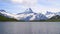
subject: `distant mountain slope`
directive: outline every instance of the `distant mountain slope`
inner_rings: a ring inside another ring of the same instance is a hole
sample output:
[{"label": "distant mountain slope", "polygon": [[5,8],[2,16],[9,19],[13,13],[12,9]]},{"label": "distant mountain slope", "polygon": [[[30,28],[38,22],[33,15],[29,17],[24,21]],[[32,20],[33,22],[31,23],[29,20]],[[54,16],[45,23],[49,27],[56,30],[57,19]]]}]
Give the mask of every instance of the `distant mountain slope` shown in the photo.
[{"label": "distant mountain slope", "polygon": [[49,19],[57,14],[55,14],[55,13],[47,11],[45,15],[48,19]]},{"label": "distant mountain slope", "polygon": [[0,21],[18,21],[10,16],[12,15],[8,13],[4,10],[0,10]]},{"label": "distant mountain slope", "polygon": [[60,19],[60,16],[58,15],[56,15],[50,18],[51,19]]},{"label": "distant mountain slope", "polygon": [[52,17],[49,19],[45,21],[49,22],[60,22],[60,16],[58,15],[56,15]]},{"label": "distant mountain slope", "polygon": [[55,12],[57,13],[55,14],[60,16],[60,12]]},{"label": "distant mountain slope", "polygon": [[36,14],[34,21],[35,20],[47,20],[48,19],[45,15],[41,14]]}]

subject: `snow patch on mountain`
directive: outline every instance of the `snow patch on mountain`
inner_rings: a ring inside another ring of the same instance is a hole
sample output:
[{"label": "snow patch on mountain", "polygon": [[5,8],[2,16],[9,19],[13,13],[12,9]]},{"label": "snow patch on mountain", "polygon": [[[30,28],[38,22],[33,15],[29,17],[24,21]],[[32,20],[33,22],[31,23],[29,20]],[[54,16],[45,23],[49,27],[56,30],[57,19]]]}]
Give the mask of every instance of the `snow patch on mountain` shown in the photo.
[{"label": "snow patch on mountain", "polygon": [[47,11],[45,15],[48,19],[49,19],[54,16],[55,16],[55,13]]}]

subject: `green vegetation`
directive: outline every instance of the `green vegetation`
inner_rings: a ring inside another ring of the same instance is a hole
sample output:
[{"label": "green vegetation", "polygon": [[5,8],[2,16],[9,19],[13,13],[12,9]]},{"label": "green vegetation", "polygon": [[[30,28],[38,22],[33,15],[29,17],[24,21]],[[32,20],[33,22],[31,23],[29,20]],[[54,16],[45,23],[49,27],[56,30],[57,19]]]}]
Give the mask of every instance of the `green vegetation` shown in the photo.
[{"label": "green vegetation", "polygon": [[50,20],[46,20],[46,22],[60,22],[60,19],[48,19]]},{"label": "green vegetation", "polygon": [[18,21],[16,19],[10,18],[5,17],[0,15],[0,21]]},{"label": "green vegetation", "polygon": [[12,22],[18,22],[16,21],[21,22],[26,22],[23,20],[17,20],[12,18],[8,18],[0,15],[0,21],[3,22],[9,21]]},{"label": "green vegetation", "polygon": [[50,19],[46,20],[35,20],[29,22],[60,22],[60,19]]}]

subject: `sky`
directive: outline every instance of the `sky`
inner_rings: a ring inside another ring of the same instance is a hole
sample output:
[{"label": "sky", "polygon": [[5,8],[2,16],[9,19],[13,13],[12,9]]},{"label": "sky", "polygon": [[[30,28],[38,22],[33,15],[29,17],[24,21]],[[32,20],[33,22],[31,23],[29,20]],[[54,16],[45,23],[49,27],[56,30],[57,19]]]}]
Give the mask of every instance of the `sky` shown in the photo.
[{"label": "sky", "polygon": [[45,13],[47,11],[55,12],[59,12],[60,10],[60,3],[59,5],[60,1],[60,0],[0,0],[0,11],[2,9],[7,11],[5,12],[13,13],[14,14],[23,12],[27,9],[30,8],[34,11],[33,12],[39,13],[43,12],[41,13]]}]

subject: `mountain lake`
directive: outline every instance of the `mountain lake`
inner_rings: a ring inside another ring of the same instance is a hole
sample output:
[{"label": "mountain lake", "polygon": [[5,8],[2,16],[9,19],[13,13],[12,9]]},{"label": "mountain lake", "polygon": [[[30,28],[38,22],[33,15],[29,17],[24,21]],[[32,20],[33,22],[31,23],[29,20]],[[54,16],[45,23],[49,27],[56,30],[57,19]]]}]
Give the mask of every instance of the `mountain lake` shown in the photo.
[{"label": "mountain lake", "polygon": [[0,34],[60,34],[60,22],[0,22]]}]

